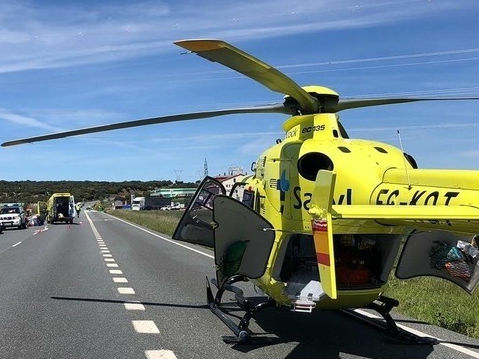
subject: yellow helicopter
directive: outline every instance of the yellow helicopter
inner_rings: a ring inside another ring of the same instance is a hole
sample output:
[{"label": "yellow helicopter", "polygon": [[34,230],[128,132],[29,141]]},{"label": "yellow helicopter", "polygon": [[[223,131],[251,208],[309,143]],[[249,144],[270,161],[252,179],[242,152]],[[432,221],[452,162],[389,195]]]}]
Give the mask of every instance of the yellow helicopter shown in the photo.
[{"label": "yellow helicopter", "polygon": [[[478,98],[382,98],[341,100],[335,91],[321,86],[301,87],[283,73],[226,42],[218,40],[183,40],[176,44],[204,58],[224,65],[245,75],[272,90],[286,95],[284,103],[272,105],[181,114],[104,125],[9,141],[1,145],[7,146],[130,127],[235,114],[258,113],[282,113],[290,116],[283,124],[285,137],[261,154],[252,167],[254,174],[235,184],[230,193],[214,178],[205,177],[178,225],[172,238],[215,248],[216,280],[210,281],[218,288],[215,297],[207,278],[207,299],[210,308],[234,333],[233,341],[244,342],[250,338],[249,321],[259,309],[270,306],[286,306],[297,312],[310,312],[323,309],[370,308],[379,312],[385,320],[383,327],[393,334],[408,337],[396,325],[389,312],[399,302],[380,295],[395,264],[397,278],[404,279],[419,276],[435,276],[451,281],[471,294],[479,282],[478,246],[479,220],[479,171],[418,169],[413,157],[390,145],[378,142],[350,138],[339,120],[338,111],[363,107],[421,101],[448,100],[474,100]],[[221,302],[224,291],[232,291],[245,314],[238,323],[233,322]],[[258,303],[247,299],[234,283],[249,280],[264,292],[266,299]]]}]

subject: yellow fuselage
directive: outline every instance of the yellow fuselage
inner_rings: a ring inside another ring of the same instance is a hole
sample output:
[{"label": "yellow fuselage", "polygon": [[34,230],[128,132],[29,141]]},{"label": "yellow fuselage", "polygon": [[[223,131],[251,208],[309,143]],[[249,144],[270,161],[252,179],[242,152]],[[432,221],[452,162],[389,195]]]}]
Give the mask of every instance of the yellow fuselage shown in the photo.
[{"label": "yellow fuselage", "polygon": [[[304,178],[304,172],[309,170],[309,163],[304,163],[301,172],[297,162],[305,155],[312,153],[322,154],[313,165],[326,166],[337,173],[333,204],[344,205],[388,205],[407,206],[420,205],[437,206],[466,205],[479,207],[479,171],[414,169],[401,150],[390,145],[373,141],[348,139],[340,127],[335,114],[317,114],[291,117],[284,123],[285,139],[262,154],[256,163],[255,175],[247,179],[247,186],[257,194],[256,210],[272,224],[276,230],[275,241],[265,274],[257,281],[259,286],[281,304],[289,304],[290,300],[284,294],[285,283],[277,279],[277,263],[281,263],[282,246],[286,246],[288,237],[293,233],[312,234],[310,209],[315,180]],[[402,225],[393,226],[366,219],[362,220],[345,220],[334,224],[334,234],[378,234],[407,235],[412,229]],[[316,304],[319,309],[333,309],[364,306],[376,299],[383,287],[379,286],[375,288],[346,290],[339,290],[337,300],[327,298]],[[456,232],[475,233],[466,221],[464,224],[453,223]],[[451,228],[451,223],[437,221],[426,224],[434,229]]]}]

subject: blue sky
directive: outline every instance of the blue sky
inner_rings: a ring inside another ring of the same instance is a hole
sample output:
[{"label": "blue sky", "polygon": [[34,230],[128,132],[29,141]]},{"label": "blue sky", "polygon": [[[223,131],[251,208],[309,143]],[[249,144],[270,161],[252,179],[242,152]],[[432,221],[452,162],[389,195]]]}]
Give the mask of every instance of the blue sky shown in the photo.
[{"label": "blue sky", "polygon": [[[317,84],[333,88],[343,97],[390,96],[466,96],[479,94],[479,15],[479,3],[474,0],[408,0],[349,1],[305,0],[244,1],[171,2],[91,1],[0,1],[0,141],[64,130],[128,120],[193,111],[281,102],[283,97],[230,70],[192,54],[186,54],[171,42],[186,38],[220,38],[277,67],[301,85]],[[281,126],[286,116],[263,114],[232,116],[151,126],[0,149],[0,180],[130,180],[177,179],[192,181],[201,177],[205,157],[212,175],[226,171],[231,165],[249,168],[260,152],[282,137]],[[405,150],[415,157],[420,167],[477,169],[479,154],[479,110],[477,101],[408,104],[344,111],[340,116],[351,137],[372,139],[398,145],[396,129],[400,129]]]}]

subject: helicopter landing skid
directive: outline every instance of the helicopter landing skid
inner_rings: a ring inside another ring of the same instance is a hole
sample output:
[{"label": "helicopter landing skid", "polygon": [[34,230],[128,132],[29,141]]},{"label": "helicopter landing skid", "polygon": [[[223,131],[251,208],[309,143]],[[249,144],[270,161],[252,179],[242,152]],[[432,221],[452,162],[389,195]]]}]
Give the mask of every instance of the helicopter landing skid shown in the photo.
[{"label": "helicopter landing skid", "polygon": [[365,308],[374,310],[380,314],[383,317],[384,321],[362,315],[352,310],[343,310],[343,312],[366,323],[384,330],[387,334],[392,336],[396,339],[404,340],[404,342],[414,344],[433,345],[438,343],[438,339],[431,337],[424,337],[416,335],[397,326],[395,320],[391,317],[390,312],[392,309],[400,304],[397,300],[383,296],[380,296],[377,300],[369,304]]},{"label": "helicopter landing skid", "polygon": [[[260,303],[256,304],[244,297],[243,292],[239,287],[232,286],[233,283],[246,280],[244,276],[237,275],[232,277],[220,288],[218,288],[217,281],[213,279],[211,281],[218,289],[215,297],[213,295],[208,277],[206,279],[207,303],[211,310],[234,334],[234,336],[223,336],[222,338],[225,343],[232,344],[243,344],[251,341],[251,331],[248,329],[250,320],[258,310],[271,306],[275,302],[269,299]],[[236,302],[240,308],[246,312],[237,325],[226,312],[221,309],[221,300],[225,290],[234,293]]]}]

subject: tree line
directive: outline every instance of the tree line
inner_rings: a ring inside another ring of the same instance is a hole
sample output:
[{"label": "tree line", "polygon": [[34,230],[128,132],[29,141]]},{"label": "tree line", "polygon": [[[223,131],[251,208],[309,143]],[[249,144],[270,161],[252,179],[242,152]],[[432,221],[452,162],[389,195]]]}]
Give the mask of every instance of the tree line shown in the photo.
[{"label": "tree line", "polygon": [[64,192],[70,193],[74,196],[76,201],[102,200],[110,198],[129,201],[132,192],[137,196],[145,194],[157,188],[174,187],[189,187],[187,188],[198,187],[195,183],[188,183],[179,181],[175,182],[168,180],[146,181],[127,181],[119,182],[97,181],[8,181],[0,180],[0,202],[16,202],[33,203],[39,201],[46,201],[53,193]]}]

